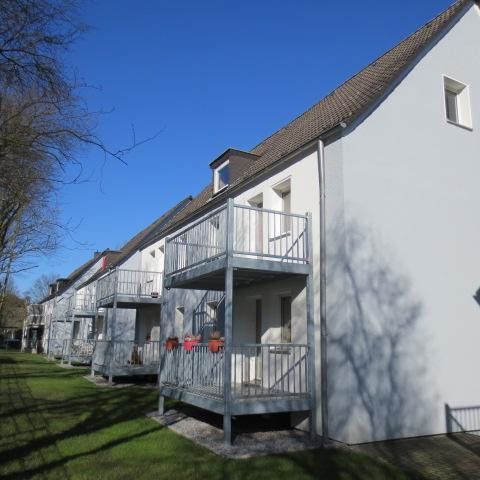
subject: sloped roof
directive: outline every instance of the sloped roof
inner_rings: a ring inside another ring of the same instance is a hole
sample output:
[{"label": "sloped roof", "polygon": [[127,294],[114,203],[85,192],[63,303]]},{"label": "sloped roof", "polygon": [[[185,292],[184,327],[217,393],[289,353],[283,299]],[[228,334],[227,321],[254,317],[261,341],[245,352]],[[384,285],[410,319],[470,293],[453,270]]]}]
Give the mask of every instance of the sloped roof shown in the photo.
[{"label": "sloped roof", "polygon": [[[106,268],[112,268],[122,263],[126,260],[142,246],[146,246],[150,243],[154,243],[155,239],[174,219],[177,214],[192,200],[191,195],[181,201],[125,243],[119,251],[111,250],[107,249],[97,254],[92,258],[70,273],[66,279],[67,281],[57,293],[45,297],[40,303],[47,301],[64,292],[70,287],[90,268],[105,255],[106,259]],[[99,270],[92,275],[82,284],[76,288],[80,288],[96,279],[104,273],[104,270]]]},{"label": "sloped roof", "polygon": [[77,280],[103,256],[107,251],[97,253],[90,259],[81,265],[76,269],[69,274],[65,279],[56,279],[59,280],[66,280],[66,281],[58,293],[53,294],[49,295],[42,299],[39,303],[42,303],[49,300],[53,298],[57,295],[62,293],[66,290]]},{"label": "sloped roof", "polygon": [[476,2],[472,0],[458,0],[443,12],[360,71],[291,122],[264,140],[249,152],[258,156],[237,180],[212,199],[213,189],[212,183],[205,187],[182,212],[171,226],[171,230],[180,226],[210,207],[222,203],[230,194],[231,190],[254,177],[286,156],[294,152],[303,146],[319,138],[333,128],[343,123],[350,124],[378,101],[410,65],[414,63],[418,56],[438,35],[447,30],[460,15]]},{"label": "sloped roof", "polygon": [[[117,255],[107,259],[105,267],[109,269],[124,263],[128,258],[141,248],[155,242],[156,240],[175,218],[192,200],[191,195],[177,204],[152,223],[129,240],[123,245]],[[104,270],[99,270],[81,285],[77,286],[80,288],[96,279],[104,274]]]}]

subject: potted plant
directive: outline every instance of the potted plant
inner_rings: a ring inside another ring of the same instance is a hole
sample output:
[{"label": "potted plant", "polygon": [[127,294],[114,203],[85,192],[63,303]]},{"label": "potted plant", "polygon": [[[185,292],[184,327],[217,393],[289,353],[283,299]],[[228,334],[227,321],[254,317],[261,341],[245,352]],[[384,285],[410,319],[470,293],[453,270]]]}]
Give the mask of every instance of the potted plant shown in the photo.
[{"label": "potted plant", "polygon": [[192,351],[194,346],[198,345],[201,339],[200,335],[196,336],[197,335],[186,335],[184,339],[184,349],[187,351]]},{"label": "potted plant", "polygon": [[174,336],[171,336],[166,339],[166,341],[165,346],[167,351],[171,351],[178,347],[178,337]]},{"label": "potted plant", "polygon": [[214,353],[217,353],[223,348],[224,344],[224,339],[225,338],[221,337],[221,332],[217,330],[218,331],[213,331],[210,336],[208,344],[209,346],[209,350]]}]

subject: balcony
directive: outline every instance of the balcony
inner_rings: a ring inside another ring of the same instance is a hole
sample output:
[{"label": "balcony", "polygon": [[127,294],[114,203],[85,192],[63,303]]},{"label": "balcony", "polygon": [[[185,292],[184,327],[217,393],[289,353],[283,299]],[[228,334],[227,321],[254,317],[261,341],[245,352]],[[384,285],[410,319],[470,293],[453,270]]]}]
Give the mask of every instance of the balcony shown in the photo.
[{"label": "balcony", "polygon": [[68,360],[69,364],[73,363],[89,364],[91,362],[95,346],[95,340],[91,339],[65,339],[63,343],[63,347],[62,362]]},{"label": "balcony", "polygon": [[[230,400],[231,415],[238,415],[283,412],[304,411],[310,410],[309,373],[309,346],[304,344],[242,344],[232,346],[231,361],[231,388],[227,390]],[[207,344],[201,344],[188,351],[182,345],[165,352],[165,358],[160,379],[160,394],[167,397],[174,398],[223,415],[225,411],[225,395],[224,372],[226,355],[223,349],[216,353],[210,351]]]},{"label": "balcony", "polygon": [[37,326],[44,325],[44,318],[43,305],[39,304],[31,304],[27,306],[27,319],[26,326]]},{"label": "balcony", "polygon": [[271,279],[296,275],[308,275],[310,258],[309,237],[310,224],[308,215],[300,215],[234,204],[230,199],[227,204],[191,225],[184,230],[166,240],[165,287],[170,288],[181,288],[223,290],[225,286],[225,271],[227,264],[234,269],[234,286],[240,286]]},{"label": "balcony", "polygon": [[95,344],[95,350],[93,354],[92,367],[92,372],[97,371],[112,378],[116,376],[157,375],[159,369],[160,345],[160,341],[151,341],[142,343],[133,341],[119,341],[97,340]]},{"label": "balcony", "polygon": [[94,317],[97,311],[96,304],[96,299],[95,284],[90,284],[74,293],[70,298],[69,296],[67,311],[67,316],[84,317]]},{"label": "balcony", "polygon": [[112,308],[114,304],[120,308],[135,308],[142,304],[160,304],[162,287],[162,272],[141,271],[122,269],[115,269],[97,281],[96,292],[96,304],[97,308]]},{"label": "balcony", "polygon": [[[162,349],[163,354],[160,375],[160,393],[159,412],[163,413],[164,397],[174,398],[223,415],[225,443],[230,444],[232,439],[231,422],[232,416],[239,415],[284,412],[308,412],[311,432],[315,431],[314,356],[314,338],[311,248],[311,216],[294,214],[234,204],[231,198],[226,204],[166,240],[165,287],[224,291],[224,347],[221,353],[210,352],[207,345],[201,345],[190,352],[182,347],[172,350]],[[233,334],[233,313],[234,289],[292,277],[303,277],[305,284],[305,329],[307,344],[235,344]]]}]

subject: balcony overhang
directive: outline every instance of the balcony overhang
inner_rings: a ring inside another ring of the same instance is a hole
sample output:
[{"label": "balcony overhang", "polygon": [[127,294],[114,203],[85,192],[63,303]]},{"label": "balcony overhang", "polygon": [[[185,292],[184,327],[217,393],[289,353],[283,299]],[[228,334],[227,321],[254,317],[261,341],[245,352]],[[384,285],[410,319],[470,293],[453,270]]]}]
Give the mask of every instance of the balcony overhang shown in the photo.
[{"label": "balcony overhang", "polygon": [[[255,397],[244,399],[232,399],[231,410],[232,415],[248,415],[274,413],[307,411],[311,408],[309,395],[287,396],[283,398],[261,398]],[[185,389],[163,385],[160,389],[160,395],[186,403],[222,415],[224,414],[225,408],[224,400],[222,396],[210,396]]]},{"label": "balcony overhang", "polygon": [[[267,281],[288,278],[296,276],[305,276],[309,274],[309,264],[291,263],[274,260],[270,260],[251,258],[244,258],[234,256],[231,260],[231,264],[234,270],[234,286],[238,288]],[[175,288],[209,290],[224,290],[225,286],[225,280],[226,258],[220,258],[192,268],[185,271],[176,273],[165,277],[165,288]]]},{"label": "balcony overhang", "polygon": [[[144,296],[126,295],[118,294],[116,299],[118,308],[132,309],[137,308],[142,306],[155,305],[161,305],[161,294],[155,297],[149,296]],[[113,308],[114,302],[114,295],[101,299],[97,300],[97,308]]]}]

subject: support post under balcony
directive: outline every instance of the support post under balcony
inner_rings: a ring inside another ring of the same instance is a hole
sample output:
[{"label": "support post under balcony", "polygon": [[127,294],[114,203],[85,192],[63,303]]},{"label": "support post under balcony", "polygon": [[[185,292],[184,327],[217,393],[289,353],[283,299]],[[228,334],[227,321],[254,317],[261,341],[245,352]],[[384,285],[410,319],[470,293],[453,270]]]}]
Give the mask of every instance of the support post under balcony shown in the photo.
[{"label": "support post under balcony", "polygon": [[232,442],[232,423],[231,406],[232,402],[231,387],[232,362],[233,330],[233,269],[232,265],[233,249],[234,219],[234,206],[233,199],[227,199],[227,206],[226,239],[226,264],[227,266],[225,274],[225,329],[224,333],[225,337],[224,353],[225,357],[224,364],[224,414],[223,418],[224,438],[224,442],[229,446]]},{"label": "support post under balcony", "polygon": [[111,329],[110,344],[109,372],[109,376],[108,380],[109,384],[113,384],[114,355],[114,350],[115,342],[114,344],[115,336],[116,317],[117,309],[117,286],[118,274],[118,270],[116,267],[114,275],[114,293],[112,313]]},{"label": "support post under balcony", "polygon": [[74,312],[74,304],[71,311],[71,320],[70,337],[69,341],[68,360],[68,364],[71,365],[72,348],[73,344],[74,323],[74,317],[75,319]]},{"label": "support post under balcony", "polygon": [[[165,397],[160,394],[162,382],[162,377],[163,369],[166,358],[166,349],[165,345],[166,341],[166,335],[164,317],[166,313],[167,301],[166,296],[165,279],[165,275],[166,265],[162,274],[162,293],[160,306],[159,329],[159,358],[158,381],[159,394],[158,405],[158,415],[164,415],[165,411]],[[165,241],[165,245],[167,244],[168,238]]]}]

